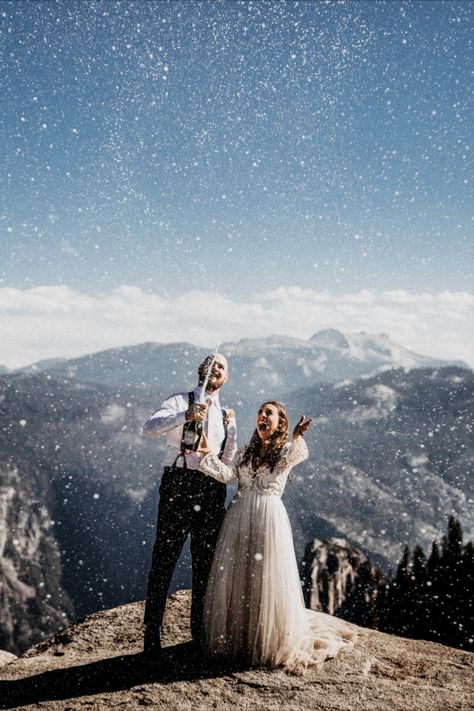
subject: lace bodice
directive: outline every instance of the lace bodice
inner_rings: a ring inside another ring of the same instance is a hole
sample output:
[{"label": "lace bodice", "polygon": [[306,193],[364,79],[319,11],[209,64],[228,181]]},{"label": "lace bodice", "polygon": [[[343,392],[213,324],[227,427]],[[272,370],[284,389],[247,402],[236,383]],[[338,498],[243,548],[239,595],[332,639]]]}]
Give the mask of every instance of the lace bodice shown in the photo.
[{"label": "lace bodice", "polygon": [[240,447],[229,465],[223,464],[215,454],[207,454],[200,462],[200,470],[207,475],[223,483],[228,483],[238,478],[238,488],[241,493],[247,490],[257,490],[260,494],[265,494],[282,496],[289,473],[294,466],[308,458],[309,454],[304,438],[300,437],[296,442],[287,442],[283,448],[280,457],[272,473],[268,466],[261,466],[254,472],[251,462],[242,465],[242,461],[247,445]]}]

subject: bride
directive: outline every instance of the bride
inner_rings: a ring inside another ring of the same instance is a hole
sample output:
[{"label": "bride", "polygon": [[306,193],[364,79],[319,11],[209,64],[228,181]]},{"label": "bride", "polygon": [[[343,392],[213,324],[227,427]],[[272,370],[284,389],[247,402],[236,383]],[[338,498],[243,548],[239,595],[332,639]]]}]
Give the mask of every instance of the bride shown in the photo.
[{"label": "bride", "polygon": [[289,671],[303,674],[308,665],[316,665],[333,656],[343,647],[352,645],[356,636],[350,626],[336,617],[305,609],[289,520],[281,499],[290,470],[309,456],[303,437],[312,422],[302,416],[292,432],[292,443],[288,442],[288,420],[284,407],[276,401],[263,403],[258,411],[255,431],[249,443],[238,450],[231,464],[225,465],[207,449],[205,434],[202,439],[200,468],[203,473],[225,483],[238,479],[238,491],[226,515],[220,534],[210,574],[204,605],[204,650],[213,657],[275,668],[282,667]]}]

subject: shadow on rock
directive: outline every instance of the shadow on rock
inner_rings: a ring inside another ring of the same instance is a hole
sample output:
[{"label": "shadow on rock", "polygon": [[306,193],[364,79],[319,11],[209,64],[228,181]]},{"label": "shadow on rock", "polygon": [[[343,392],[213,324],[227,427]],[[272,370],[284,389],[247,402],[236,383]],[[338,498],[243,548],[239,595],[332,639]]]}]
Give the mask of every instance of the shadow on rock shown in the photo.
[{"label": "shadow on rock", "polygon": [[33,703],[74,698],[106,692],[112,692],[127,689],[141,684],[158,683],[163,684],[179,681],[218,677],[245,668],[241,666],[223,666],[202,658],[191,643],[184,643],[165,648],[153,662],[148,661],[141,653],[113,657],[78,666],[63,668],[45,672],[13,681],[0,681],[0,709],[9,709]]}]

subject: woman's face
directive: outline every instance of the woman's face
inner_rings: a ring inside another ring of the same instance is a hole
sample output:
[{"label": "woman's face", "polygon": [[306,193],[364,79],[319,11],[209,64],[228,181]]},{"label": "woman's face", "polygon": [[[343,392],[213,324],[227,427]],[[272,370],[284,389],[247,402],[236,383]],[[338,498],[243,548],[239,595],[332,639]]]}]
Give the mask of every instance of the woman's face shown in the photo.
[{"label": "woman's face", "polygon": [[260,408],[257,414],[256,425],[258,435],[262,441],[266,441],[272,436],[277,429],[279,424],[279,416],[277,408],[273,405],[265,402]]}]

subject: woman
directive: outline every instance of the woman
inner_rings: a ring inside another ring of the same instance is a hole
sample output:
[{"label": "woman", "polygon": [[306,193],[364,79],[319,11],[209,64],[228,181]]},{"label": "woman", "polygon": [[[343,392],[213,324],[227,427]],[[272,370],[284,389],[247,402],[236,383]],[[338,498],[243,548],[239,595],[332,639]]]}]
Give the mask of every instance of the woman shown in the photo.
[{"label": "woman", "polygon": [[209,451],[204,436],[201,451],[200,469],[207,475],[226,483],[238,478],[238,491],[226,515],[220,534],[210,574],[204,605],[204,648],[210,655],[230,661],[243,661],[250,664],[284,668],[302,674],[309,664],[318,664],[337,653],[341,647],[353,644],[356,635],[346,623],[334,617],[305,608],[294,550],[290,523],[281,499],[290,470],[309,456],[303,437],[311,422],[302,416],[293,431],[292,442],[288,442],[288,418],[282,405],[274,401],[264,403],[258,411],[255,431],[249,444],[238,449],[231,465],[225,465]]}]

